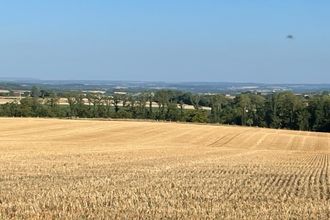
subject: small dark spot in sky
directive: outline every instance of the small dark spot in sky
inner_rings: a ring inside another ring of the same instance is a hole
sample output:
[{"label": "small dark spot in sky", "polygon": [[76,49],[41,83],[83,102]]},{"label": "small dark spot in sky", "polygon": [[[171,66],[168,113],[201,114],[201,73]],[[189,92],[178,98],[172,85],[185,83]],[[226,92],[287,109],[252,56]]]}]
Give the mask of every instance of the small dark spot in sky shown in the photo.
[{"label": "small dark spot in sky", "polygon": [[285,38],[290,39],[294,39],[294,36],[292,35],[287,35],[287,37]]}]

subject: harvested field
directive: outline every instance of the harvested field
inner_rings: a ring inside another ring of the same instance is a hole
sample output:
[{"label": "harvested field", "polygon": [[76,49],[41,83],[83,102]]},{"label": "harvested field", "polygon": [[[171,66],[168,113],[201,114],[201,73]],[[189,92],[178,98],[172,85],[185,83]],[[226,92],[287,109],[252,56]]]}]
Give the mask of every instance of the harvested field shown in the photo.
[{"label": "harvested field", "polygon": [[1,118],[0,123],[0,219],[20,218],[29,219],[82,219],[86,218],[101,219],[160,219],[198,219],[202,218],[235,219],[330,219],[330,134],[241,127],[145,122],[38,119],[23,119]]}]

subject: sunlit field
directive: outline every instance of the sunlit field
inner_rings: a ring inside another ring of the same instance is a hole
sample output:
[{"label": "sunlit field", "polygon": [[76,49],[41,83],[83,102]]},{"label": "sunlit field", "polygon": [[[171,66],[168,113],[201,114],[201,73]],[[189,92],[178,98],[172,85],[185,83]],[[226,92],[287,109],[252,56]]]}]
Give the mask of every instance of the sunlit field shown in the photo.
[{"label": "sunlit field", "polygon": [[103,219],[198,219],[202,218],[255,219],[330,219],[330,134],[242,127],[168,123],[121,121],[105,121],[1,118],[0,123],[0,219],[59,219],[82,219],[86,218]]}]

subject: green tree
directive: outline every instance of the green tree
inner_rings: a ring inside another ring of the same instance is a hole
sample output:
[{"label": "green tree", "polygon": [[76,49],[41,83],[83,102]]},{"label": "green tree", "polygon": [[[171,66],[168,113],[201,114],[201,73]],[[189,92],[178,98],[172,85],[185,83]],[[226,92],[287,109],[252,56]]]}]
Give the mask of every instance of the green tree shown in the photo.
[{"label": "green tree", "polygon": [[242,94],[236,97],[236,106],[238,115],[240,120],[240,124],[242,125],[246,125],[247,124],[247,120],[252,118],[249,117],[252,109],[251,106],[251,100],[248,94]]},{"label": "green tree", "polygon": [[204,110],[198,109],[196,110],[197,109],[190,111],[187,118],[187,121],[190,122],[207,123],[208,121],[208,116],[206,111]]},{"label": "green tree", "polygon": [[265,103],[265,122],[268,127],[273,128],[280,128],[281,126],[281,120],[278,115],[278,110],[279,106],[278,99],[279,95],[278,93],[274,93],[276,94],[269,95]]},{"label": "green tree", "polygon": [[[255,94],[251,94],[250,97],[251,101],[250,112],[250,119],[252,119],[253,123],[249,126],[253,125],[256,126],[265,127],[267,126],[265,121],[266,113],[265,103],[265,99],[263,96]],[[248,124],[250,124],[251,120],[250,120]]]},{"label": "green tree", "polygon": [[164,120],[165,120],[165,109],[169,102],[170,96],[169,91],[165,90],[160,90],[155,93],[154,100],[157,102],[158,106],[158,112],[157,119]]},{"label": "green tree", "polygon": [[89,93],[86,97],[88,101],[90,107],[91,103],[92,105],[92,117],[96,118],[99,117],[100,117],[101,109],[101,108],[103,105],[102,99],[101,95],[97,94],[93,94]]},{"label": "green tree", "polygon": [[299,97],[295,95],[291,92],[284,92],[279,94],[278,99],[278,103],[277,114],[281,121],[281,128],[294,129],[299,129],[299,122],[298,120],[299,112],[302,112],[303,107],[303,103],[300,97]]},{"label": "green tree", "polygon": [[148,102],[149,106],[148,111],[148,118],[152,119],[154,117],[153,112],[153,107],[154,95],[151,91],[149,94],[148,92]]},{"label": "green tree", "polygon": [[310,128],[315,131],[330,131],[330,96],[326,94],[325,94],[311,98],[308,104],[308,108],[307,109],[310,115],[309,122]]},{"label": "green tree", "polygon": [[117,94],[114,94],[113,97],[113,104],[115,109],[115,113],[117,113],[119,110],[119,105],[122,100],[120,99],[122,98],[121,95]]},{"label": "green tree", "polygon": [[51,93],[49,97],[47,98],[46,99],[45,103],[48,107],[49,105],[49,111],[50,109],[49,113],[50,117],[59,117],[63,115],[60,112],[59,103],[60,99],[55,93]]},{"label": "green tree", "polygon": [[221,118],[223,112],[223,108],[227,101],[224,95],[214,95],[210,97],[211,107],[211,117],[210,121],[214,123],[221,123],[223,122]]},{"label": "green tree", "polygon": [[101,98],[103,99],[102,100],[105,106],[105,117],[110,117],[111,113],[112,99],[110,96],[105,96]]},{"label": "green tree", "polygon": [[40,92],[40,88],[39,88],[35,86],[33,86],[31,90],[31,97],[38,98],[39,98],[41,93]]},{"label": "green tree", "polygon": [[142,93],[137,96],[137,117],[140,118],[148,118],[148,113],[146,108],[148,99],[148,94],[144,93]]},{"label": "green tree", "polygon": [[169,102],[167,106],[166,116],[166,120],[173,121],[178,121],[180,119],[180,115],[179,110],[177,104],[173,102]]},{"label": "green tree", "polygon": [[201,96],[198,94],[194,94],[189,98],[191,98],[191,102],[194,107],[194,109],[198,110],[200,108],[200,104]]}]

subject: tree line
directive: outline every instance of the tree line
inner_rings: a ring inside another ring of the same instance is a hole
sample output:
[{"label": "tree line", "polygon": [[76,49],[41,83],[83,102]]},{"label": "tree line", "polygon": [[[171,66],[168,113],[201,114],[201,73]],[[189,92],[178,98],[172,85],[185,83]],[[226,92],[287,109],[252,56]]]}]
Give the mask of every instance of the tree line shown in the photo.
[{"label": "tree line", "polygon": [[[207,95],[203,95],[171,90],[160,90],[153,92],[143,92],[129,95],[125,94],[99,95],[101,94],[85,94],[78,92],[73,92],[57,94],[52,92],[40,92],[33,89],[30,97],[24,98],[16,102],[0,105],[0,116],[13,117],[44,117],[69,118],[73,117],[86,118],[116,118],[145,119],[173,121],[227,124],[285,129],[330,132],[330,97],[327,93],[310,96],[295,95],[291,92],[283,92],[266,95],[247,93],[240,94],[233,98],[229,98],[222,94]],[[60,97],[67,99],[67,105],[60,105]],[[193,109],[186,109],[185,105],[193,106]],[[202,107],[208,107],[209,111]]]}]

